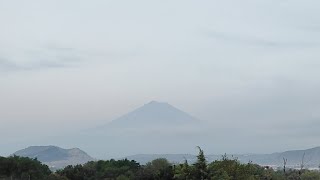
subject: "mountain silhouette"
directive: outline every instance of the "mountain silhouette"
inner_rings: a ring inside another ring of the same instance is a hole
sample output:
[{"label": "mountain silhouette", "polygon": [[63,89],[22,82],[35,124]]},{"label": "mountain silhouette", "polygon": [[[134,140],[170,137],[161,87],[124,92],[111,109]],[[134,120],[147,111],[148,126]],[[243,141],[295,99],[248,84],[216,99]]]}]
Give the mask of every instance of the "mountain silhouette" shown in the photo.
[{"label": "mountain silhouette", "polygon": [[166,128],[173,127],[182,126],[198,122],[198,120],[192,116],[185,112],[167,103],[159,102],[155,101],[151,101],[143,106],[112,121],[106,126],[116,128],[129,128],[152,127],[168,127]]},{"label": "mountain silhouette", "polygon": [[163,102],[152,101],[126,114],[115,119],[106,124],[74,134],[74,135],[57,140],[57,143],[70,144],[84,148],[92,154],[98,155],[96,157],[116,156],[120,157],[121,154],[128,154],[158,152],[158,153],[167,151],[169,147],[175,150],[170,152],[179,152],[185,149],[191,149],[200,144],[201,145],[206,138],[203,138],[209,130],[206,123],[171,105]]}]

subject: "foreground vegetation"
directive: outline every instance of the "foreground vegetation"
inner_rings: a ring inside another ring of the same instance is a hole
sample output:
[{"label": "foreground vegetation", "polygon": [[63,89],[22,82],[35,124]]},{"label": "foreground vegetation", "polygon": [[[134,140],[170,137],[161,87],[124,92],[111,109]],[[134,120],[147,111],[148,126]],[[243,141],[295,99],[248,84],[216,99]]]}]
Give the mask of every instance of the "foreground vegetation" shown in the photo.
[{"label": "foreground vegetation", "polygon": [[178,164],[171,164],[165,159],[156,159],[150,162],[145,165],[141,165],[135,161],[126,159],[122,160],[112,160],[89,162],[83,165],[68,166],[63,169],[56,172],[51,172],[47,166],[42,164],[37,160],[23,157],[14,156],[6,158],[0,156],[0,180],[45,180],[104,180],[127,180],[131,179],[136,180],[203,180],[207,179],[218,180],[320,180],[320,171],[300,170],[274,170],[268,167],[262,167],[253,163],[242,164],[236,159],[230,159],[224,156],[219,160],[208,163],[205,158],[203,150],[199,148],[199,153],[197,157],[197,161],[193,164],[189,164],[186,159],[184,163]]}]

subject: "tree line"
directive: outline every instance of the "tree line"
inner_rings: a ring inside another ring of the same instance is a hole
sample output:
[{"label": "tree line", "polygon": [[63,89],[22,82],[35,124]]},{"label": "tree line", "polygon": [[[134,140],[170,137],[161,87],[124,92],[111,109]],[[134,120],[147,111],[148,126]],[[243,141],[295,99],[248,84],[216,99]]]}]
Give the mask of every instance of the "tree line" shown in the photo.
[{"label": "tree line", "polygon": [[144,165],[142,165],[135,161],[126,159],[120,160],[107,160],[91,161],[83,165],[68,166],[55,172],[51,172],[48,166],[44,165],[36,159],[32,159],[24,157],[13,156],[9,157],[0,157],[0,180],[320,180],[320,172],[305,169],[299,170],[289,169],[285,170],[275,170],[269,167],[264,167],[249,162],[245,164],[241,163],[235,158],[229,158],[225,155],[219,160],[211,162],[207,162],[203,150],[199,147],[199,152],[196,163],[189,163],[186,159],[183,163],[177,164],[172,164],[165,158],[156,159]]}]

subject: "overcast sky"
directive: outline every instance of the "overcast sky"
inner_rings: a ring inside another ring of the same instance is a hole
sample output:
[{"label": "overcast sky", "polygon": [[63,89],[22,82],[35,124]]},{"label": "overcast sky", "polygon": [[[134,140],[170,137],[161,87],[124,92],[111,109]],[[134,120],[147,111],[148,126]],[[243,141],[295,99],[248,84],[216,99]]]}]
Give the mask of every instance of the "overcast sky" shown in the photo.
[{"label": "overcast sky", "polygon": [[[94,127],[107,122],[152,100],[167,102],[205,121],[209,121],[216,126],[234,128],[238,133],[249,130],[258,137],[273,138],[280,136],[288,142],[296,142],[289,145],[278,146],[276,141],[272,150],[292,148],[305,148],[319,145],[320,107],[320,1],[316,0],[219,0],[192,1],[188,0],[163,0],[159,1],[141,0],[132,1],[128,0],[56,0],[52,1],[38,0],[19,1],[9,0],[0,0],[0,145],[11,144],[27,135],[35,136],[39,133],[51,135],[58,132],[74,131],[88,127]],[[251,152],[263,152],[258,145]],[[0,153],[7,154],[9,150],[5,151],[0,148]]]}]

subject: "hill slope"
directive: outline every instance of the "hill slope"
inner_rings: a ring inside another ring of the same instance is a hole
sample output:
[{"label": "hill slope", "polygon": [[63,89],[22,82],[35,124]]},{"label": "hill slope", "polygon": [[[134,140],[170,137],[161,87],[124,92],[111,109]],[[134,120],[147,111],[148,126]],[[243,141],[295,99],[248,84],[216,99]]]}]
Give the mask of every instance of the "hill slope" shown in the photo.
[{"label": "hill slope", "polygon": [[30,147],[20,150],[12,154],[19,156],[27,157],[32,158],[36,158],[43,163],[49,166],[50,168],[55,169],[59,169],[69,165],[83,164],[89,161],[95,160],[83,151],[77,148],[68,149],[64,149],[56,146],[30,146]]}]

